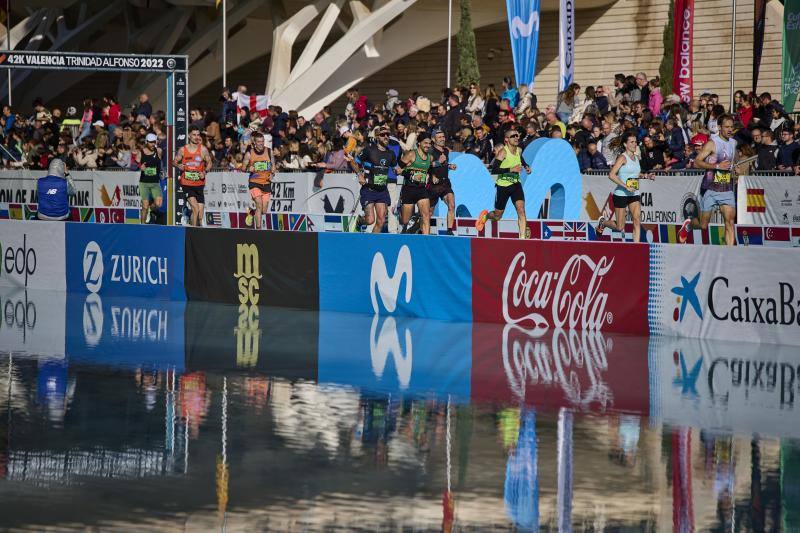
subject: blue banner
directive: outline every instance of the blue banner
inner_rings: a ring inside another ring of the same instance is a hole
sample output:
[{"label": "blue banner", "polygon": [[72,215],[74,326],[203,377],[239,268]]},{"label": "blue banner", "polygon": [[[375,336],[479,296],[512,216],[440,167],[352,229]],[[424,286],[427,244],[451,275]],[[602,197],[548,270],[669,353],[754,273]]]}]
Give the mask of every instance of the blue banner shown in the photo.
[{"label": "blue banner", "polygon": [[468,322],[472,320],[472,288],[470,239],[466,238],[435,238],[420,235],[321,233],[319,237],[319,302],[321,310],[383,315],[415,316],[443,320]]},{"label": "blue banner", "polygon": [[515,75],[517,84],[525,84],[532,88],[534,82],[538,48],[540,5],[540,0],[507,0],[507,9]]},{"label": "blue banner", "polygon": [[472,324],[445,322],[417,318],[325,312],[320,312],[320,318],[318,378],[320,383],[335,383],[358,387],[362,393],[403,394],[446,399],[451,395],[455,401],[468,401],[470,396],[472,360]]},{"label": "blue banner", "polygon": [[67,292],[81,294],[90,293],[105,296],[136,296],[178,300],[185,300],[184,277],[185,233],[183,228],[145,225],[95,224],[66,224]]}]

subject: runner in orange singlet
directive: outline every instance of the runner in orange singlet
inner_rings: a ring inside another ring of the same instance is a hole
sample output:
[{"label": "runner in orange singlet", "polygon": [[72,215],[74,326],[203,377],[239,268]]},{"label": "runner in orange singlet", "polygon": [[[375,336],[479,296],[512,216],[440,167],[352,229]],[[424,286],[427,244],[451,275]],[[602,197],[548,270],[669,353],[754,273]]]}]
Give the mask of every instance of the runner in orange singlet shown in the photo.
[{"label": "runner in orange singlet", "polygon": [[255,204],[255,229],[262,229],[262,214],[267,212],[271,195],[271,182],[274,165],[271,148],[265,146],[265,140],[262,133],[257,132],[252,135],[253,147],[244,155],[243,168],[249,174],[249,192]]},{"label": "runner in orange singlet", "polygon": [[194,226],[201,226],[203,221],[204,201],[204,191],[206,171],[212,167],[213,162],[207,149],[203,147],[199,128],[193,125],[188,128],[188,143],[178,150],[173,160],[173,166],[181,171],[179,182],[185,193],[191,210],[190,224]]}]

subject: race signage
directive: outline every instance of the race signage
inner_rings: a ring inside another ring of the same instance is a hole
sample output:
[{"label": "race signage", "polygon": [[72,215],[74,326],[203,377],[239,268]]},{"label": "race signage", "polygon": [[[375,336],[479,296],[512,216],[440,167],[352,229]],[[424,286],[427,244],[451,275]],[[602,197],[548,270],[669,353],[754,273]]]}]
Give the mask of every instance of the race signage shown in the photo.
[{"label": "race signage", "polygon": [[741,176],[738,181],[737,188],[737,220],[738,224],[789,225],[800,224],[800,180],[795,176]]},{"label": "race signage", "polygon": [[143,72],[184,72],[188,70],[188,60],[186,55],[151,55],[127,54],[60,52],[16,51],[0,51],[0,67],[5,68],[76,70]]}]

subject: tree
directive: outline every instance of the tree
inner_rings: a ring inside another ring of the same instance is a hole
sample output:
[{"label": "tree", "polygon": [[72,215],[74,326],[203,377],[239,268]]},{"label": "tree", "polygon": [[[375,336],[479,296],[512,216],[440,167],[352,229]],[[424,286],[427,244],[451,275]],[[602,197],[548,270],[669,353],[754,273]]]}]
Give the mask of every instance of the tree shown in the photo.
[{"label": "tree", "polygon": [[664,50],[662,59],[659,67],[659,71],[661,92],[665,97],[673,93],[673,69],[674,47],[674,0],[669,0],[668,15],[667,22],[663,31],[663,40]]},{"label": "tree", "polygon": [[456,77],[457,83],[461,86],[468,86],[472,83],[480,84],[480,75],[477,56],[475,37],[471,21],[471,0],[460,0],[460,6],[461,18],[459,31],[457,35],[457,47],[459,58],[458,69]]}]

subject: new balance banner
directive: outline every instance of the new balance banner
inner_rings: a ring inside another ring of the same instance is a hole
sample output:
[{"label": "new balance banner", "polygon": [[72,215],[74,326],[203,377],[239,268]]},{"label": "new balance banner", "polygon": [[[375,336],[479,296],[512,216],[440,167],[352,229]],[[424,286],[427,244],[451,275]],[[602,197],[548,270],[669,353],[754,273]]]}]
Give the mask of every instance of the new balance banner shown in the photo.
[{"label": "new balance banner", "polygon": [[438,239],[417,235],[324,233],[319,235],[320,309],[381,315],[388,314],[423,317],[455,321],[472,321],[472,281],[470,273],[470,240],[460,238]]},{"label": "new balance banner", "polygon": [[585,243],[472,239],[473,319],[477,322],[494,322],[516,324],[536,335],[550,329],[575,329],[637,334],[647,334],[648,246],[644,244]]},{"label": "new balance banner", "polygon": [[752,225],[781,225],[800,224],[800,181],[794,176],[740,176],[737,185],[737,223]]},{"label": "new balance banner", "polygon": [[560,28],[559,37],[559,92],[565,90],[569,84],[573,83],[574,63],[575,18],[574,0],[560,0],[559,15]]},{"label": "new balance banner", "polygon": [[30,290],[20,287],[16,288],[0,287],[0,354],[13,353],[34,356],[61,358],[65,357],[65,292],[61,290]]},{"label": "new balance banner", "polygon": [[532,88],[534,83],[537,55],[539,31],[540,0],[506,0],[512,52],[514,65],[516,84],[525,84]]},{"label": "new balance banner", "polygon": [[785,110],[790,113],[794,108],[800,88],[800,0],[784,0],[784,22],[782,64],[782,103]]},{"label": "new balance banner", "polygon": [[83,294],[90,293],[105,296],[136,296],[178,300],[185,299],[184,284],[184,229],[175,227],[128,225],[108,225],[69,223],[66,227],[66,275],[68,292]]},{"label": "new balance banner", "polygon": [[674,29],[673,40],[673,92],[681,97],[681,101],[689,103],[693,96],[693,56],[694,0],[675,0],[673,16]]},{"label": "new balance banner", "polygon": [[236,304],[244,306],[276,306],[309,309],[316,309],[319,301],[317,247],[317,233],[311,233],[191,228],[186,230],[186,254],[187,268],[186,291],[188,299]]},{"label": "new balance banner", "polygon": [[0,220],[0,287],[65,290],[65,227],[63,223],[31,222],[8,220]]},{"label": "new balance banner", "polygon": [[651,284],[648,308],[651,333],[677,336],[800,345],[800,274],[796,267],[797,260],[795,250],[771,249],[760,247],[731,247],[713,246],[693,247],[652,245],[650,253]]},{"label": "new balance banner", "polygon": [[[681,224],[687,217],[699,215],[701,175],[673,175],[669,176],[658,176],[652,180],[640,180],[642,223],[647,224]],[[601,215],[611,218],[614,214],[613,199],[612,194],[615,186],[606,175],[583,175],[583,200],[581,220],[596,221]]]},{"label": "new balance banner", "polygon": [[605,413],[611,411],[631,412],[645,415],[649,414],[647,337],[617,335],[596,331],[558,330],[543,332],[533,332],[515,324],[494,324],[474,323],[473,331],[472,400],[477,401],[513,405],[525,404],[552,410],[563,408],[579,411]]},{"label": "new balance banner", "polygon": [[446,397],[451,394],[456,401],[467,401],[470,396],[470,382],[472,355],[472,324],[447,322],[400,316],[388,316],[330,312],[320,312],[319,363],[319,382],[353,385],[363,392],[408,394],[412,395]]},{"label": "new balance banner", "polygon": [[293,309],[265,307],[254,305],[230,305],[192,301],[187,303],[185,324],[186,328],[185,358],[188,371],[224,371],[239,370],[245,372],[255,371],[291,379],[317,380],[317,372],[319,316],[317,312]]}]

